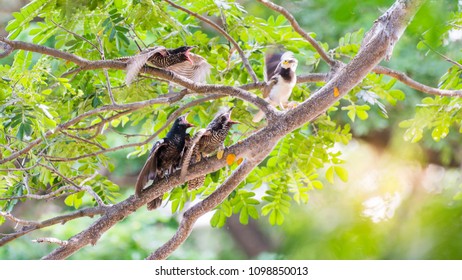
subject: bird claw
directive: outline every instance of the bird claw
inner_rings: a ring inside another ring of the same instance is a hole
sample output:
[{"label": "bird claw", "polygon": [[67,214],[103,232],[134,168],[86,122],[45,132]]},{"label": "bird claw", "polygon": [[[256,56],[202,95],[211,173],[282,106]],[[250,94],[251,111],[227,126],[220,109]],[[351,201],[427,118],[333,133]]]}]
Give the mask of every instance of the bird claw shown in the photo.
[{"label": "bird claw", "polygon": [[293,109],[297,107],[299,103],[295,101],[290,101],[292,102],[289,102],[286,104],[288,108],[289,109]]}]

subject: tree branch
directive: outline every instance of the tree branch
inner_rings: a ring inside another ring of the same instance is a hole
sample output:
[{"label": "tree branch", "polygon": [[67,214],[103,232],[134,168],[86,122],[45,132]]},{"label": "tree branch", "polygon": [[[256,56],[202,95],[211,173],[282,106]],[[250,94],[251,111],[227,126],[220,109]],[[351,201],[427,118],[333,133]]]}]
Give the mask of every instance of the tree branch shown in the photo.
[{"label": "tree branch", "polygon": [[39,239],[32,240],[32,242],[37,243],[53,243],[62,246],[67,244],[67,241],[63,241],[56,238],[37,238]]},{"label": "tree branch", "polygon": [[[257,160],[244,160],[238,168],[231,175],[218,189],[205,199],[189,209],[184,213],[183,218],[175,235],[166,243],[145,259],[151,260],[157,259],[165,259],[183,243],[189,236],[196,221],[202,216],[212,210],[225,199],[229,196],[229,195],[247,176],[258,164],[264,157],[264,156]],[[261,153],[262,156],[265,153]]]},{"label": "tree branch", "polygon": [[0,247],[24,235],[36,230],[54,225],[59,223],[63,224],[71,220],[82,217],[91,217],[105,213],[108,208],[99,206],[97,207],[83,209],[64,215],[52,218],[41,222],[37,222],[36,224],[30,226],[22,227],[21,231],[10,234],[0,239]]},{"label": "tree branch", "polygon": [[378,74],[383,74],[395,78],[408,86],[421,92],[433,95],[443,96],[456,97],[462,97],[462,90],[451,90],[439,89],[427,86],[416,81],[412,79],[405,74],[382,66],[376,66],[372,71]]},{"label": "tree branch", "polygon": [[258,82],[258,79],[256,75],[242,49],[236,41],[228,33],[215,23],[212,21],[200,15],[185,8],[181,6],[176,4],[169,0],[163,0],[168,3],[172,6],[186,13],[195,17],[211,26],[226,38],[234,47],[238,52],[240,56],[245,67],[252,78],[253,82]]},{"label": "tree branch", "polygon": [[268,0],[257,0],[270,9],[279,13],[285,17],[289,22],[292,26],[294,30],[312,45],[312,46],[318,53],[324,61],[332,67],[336,66],[337,61],[331,58],[318,42],[313,38],[305,31],[301,27],[298,23],[294,16],[287,10],[283,7],[275,4]]},{"label": "tree branch", "polygon": [[51,161],[74,161],[79,160],[84,158],[96,156],[105,153],[112,152],[132,147],[142,146],[147,144],[157,137],[160,133],[170,125],[176,118],[180,116],[183,111],[187,109],[210,100],[218,99],[224,97],[220,95],[210,95],[205,97],[197,99],[186,104],[180,107],[172,113],[162,127],[157,130],[154,134],[150,136],[145,140],[141,142],[132,143],[119,146],[111,148],[102,149],[98,151],[91,153],[83,155],[70,158],[66,158],[58,157],[46,156]]}]

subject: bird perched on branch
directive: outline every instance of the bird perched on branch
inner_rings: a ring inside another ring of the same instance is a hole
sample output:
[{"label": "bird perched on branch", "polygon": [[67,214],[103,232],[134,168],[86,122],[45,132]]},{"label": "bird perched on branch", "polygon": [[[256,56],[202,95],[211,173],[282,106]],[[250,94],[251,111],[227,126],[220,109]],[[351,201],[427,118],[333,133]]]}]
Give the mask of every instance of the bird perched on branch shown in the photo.
[{"label": "bird perched on branch", "polygon": [[[282,54],[275,53],[267,55],[265,58],[265,80],[268,82],[263,91],[263,97],[275,107],[279,106],[281,109],[285,110],[289,98],[296,83],[296,75],[295,73],[298,63],[292,52],[286,52]],[[253,117],[253,122],[258,122],[262,120],[264,116],[264,111],[260,111]]]},{"label": "bird perched on branch", "polygon": [[195,82],[204,82],[208,75],[211,67],[203,57],[189,51],[195,47],[189,46],[184,46],[173,49],[167,49],[161,46],[157,46],[155,47],[147,48],[136,55],[132,57],[119,58],[118,60],[127,60],[126,76],[125,81],[127,85],[130,85],[137,75],[143,66],[148,65],[172,71]]},{"label": "bird perched on branch", "polygon": [[[152,148],[148,158],[139,175],[135,187],[135,194],[139,197],[143,189],[149,180],[156,180],[168,176],[179,166],[181,157],[184,150],[185,143],[190,136],[186,131],[189,127],[195,126],[186,121],[186,116],[181,116],[176,119],[170,130],[167,134],[166,137],[156,142]],[[162,196],[161,196],[148,203],[148,209],[151,210],[158,208],[162,201]]]},{"label": "bird perched on branch", "polygon": [[[219,113],[209,124],[206,128],[198,131],[185,147],[185,151],[181,167],[181,178],[183,179],[187,172],[189,165],[199,162],[202,158],[215,152],[221,148],[223,150],[224,141],[232,125],[239,124],[239,122],[231,120],[231,113],[233,108],[232,108],[222,113]],[[188,189],[192,190],[202,186],[206,176],[200,176],[188,181]]]}]

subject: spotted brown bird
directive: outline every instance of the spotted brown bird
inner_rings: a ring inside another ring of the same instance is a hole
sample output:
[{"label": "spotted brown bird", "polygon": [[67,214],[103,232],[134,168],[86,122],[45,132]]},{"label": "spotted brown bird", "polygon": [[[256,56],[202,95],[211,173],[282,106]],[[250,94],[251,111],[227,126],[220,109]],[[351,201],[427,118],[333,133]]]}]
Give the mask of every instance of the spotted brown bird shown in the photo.
[{"label": "spotted brown bird", "polygon": [[[187,128],[194,126],[187,121],[185,116],[181,116],[176,119],[169,132],[167,133],[166,137],[156,142],[152,148],[148,158],[139,175],[135,187],[135,193],[138,198],[149,180],[153,180],[160,179],[170,175],[179,165],[182,154],[183,153],[186,139],[190,137],[188,133],[186,132]],[[151,210],[158,208],[161,204],[162,200],[162,195],[148,203],[148,209]]]},{"label": "spotted brown bird", "polygon": [[130,85],[144,65],[148,65],[172,71],[195,82],[204,82],[206,79],[210,71],[210,65],[202,56],[189,52],[195,47],[191,46],[184,46],[174,49],[170,49],[160,46],[148,48],[134,56],[129,58],[120,58],[117,60],[127,60],[126,76],[125,81],[127,85]]},{"label": "spotted brown bird", "polygon": [[[281,55],[277,54],[271,54],[266,56],[265,61],[265,65],[266,71],[265,71],[267,83],[263,91],[263,98],[275,107],[279,106],[283,110],[285,110],[285,106],[288,104],[288,100],[296,83],[296,75],[295,73],[298,63],[292,52],[286,52]],[[264,111],[260,111],[253,117],[253,122],[258,122],[262,120],[264,116]],[[280,57],[279,61],[273,73],[270,69],[274,69],[274,63]]]},{"label": "spotted brown bird", "polygon": [[[221,148],[223,150],[224,141],[227,136],[230,129],[234,124],[239,124],[239,122],[230,119],[233,107],[225,112],[217,115],[209,124],[205,129],[202,129],[197,132],[185,148],[185,152],[181,166],[181,178],[183,179],[186,174],[189,165],[199,162],[202,158],[215,152]],[[200,176],[188,181],[188,189],[192,190],[202,186],[206,176]]]}]

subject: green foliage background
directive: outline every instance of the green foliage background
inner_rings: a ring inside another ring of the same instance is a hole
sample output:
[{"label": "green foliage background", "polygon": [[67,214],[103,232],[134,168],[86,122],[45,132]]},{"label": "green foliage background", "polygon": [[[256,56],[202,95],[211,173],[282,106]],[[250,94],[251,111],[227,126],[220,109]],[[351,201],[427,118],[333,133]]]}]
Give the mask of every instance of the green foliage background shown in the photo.
[{"label": "green foliage background", "polygon": [[[416,92],[386,76],[369,74],[366,79],[325,114],[282,139],[268,157],[203,223],[171,258],[244,258],[248,257],[228,240],[227,221],[234,214],[244,226],[255,219],[275,245],[275,249],[259,258],[370,259],[395,258],[460,258],[462,253],[458,235],[460,231],[460,173],[454,169],[461,163],[460,140],[460,98],[436,97]],[[208,26],[160,1],[132,0],[86,1],[35,0],[16,13],[5,28],[10,38],[46,45],[93,60],[102,59],[98,49],[100,44],[107,59],[136,54],[136,43],[167,46],[196,45],[195,52],[205,57],[213,67],[209,82],[235,86],[252,82],[240,59],[227,41]],[[159,129],[173,111],[200,96],[189,96],[174,104],[150,106],[122,116],[104,125],[103,133],[95,135],[95,130],[83,130],[117,114],[110,111],[82,120],[68,132],[83,139],[95,141],[98,145],[91,145],[64,134],[54,135],[28,153],[24,166],[30,169],[26,178],[34,193],[56,190],[67,183],[58,174],[38,164],[48,165],[79,184],[94,173],[99,174],[87,182],[105,203],[117,203],[132,194],[133,178],[143,163],[151,144],[90,157],[77,158],[105,148],[142,141]],[[83,113],[110,103],[103,71],[84,71],[63,79],[62,74],[73,69],[73,65],[59,60],[18,50],[13,56],[0,60],[0,141],[3,158],[65,122]],[[445,89],[461,89],[462,69],[444,60],[439,52],[461,63],[460,41],[449,41],[449,31],[460,28],[462,19],[461,8],[455,1],[427,1],[396,47],[391,61],[384,64],[426,84]],[[286,20],[255,1],[206,0],[202,1],[174,1],[193,11],[223,22],[227,32],[240,43],[259,79],[263,79],[263,57],[267,48],[277,45],[293,51],[299,60],[298,74],[327,71],[327,67],[310,45],[294,32]],[[162,244],[174,233],[182,210],[188,205],[209,195],[238,165],[234,164],[207,176],[204,187],[191,192],[181,185],[165,196],[170,203],[161,211],[149,213],[142,208],[105,234],[97,246],[81,250],[72,257],[78,259],[140,259]],[[350,1],[303,0],[299,1],[280,1],[333,57],[347,63],[359,49],[362,38],[377,17],[395,1],[388,0]],[[200,128],[205,126],[223,106],[236,106],[232,117],[242,123],[231,130],[225,145],[238,142],[258,128],[250,121],[257,108],[238,99],[223,98],[192,108],[188,118]],[[89,194],[69,192],[54,201],[53,207],[32,201],[0,200],[0,207],[29,219],[41,219],[96,204]],[[49,236],[66,239],[82,230],[92,222],[85,218],[29,235],[0,248],[0,258],[17,259],[39,258],[55,246],[30,243],[32,237]],[[117,103],[128,103],[151,99],[168,92],[167,84],[153,79],[142,79],[129,88],[124,87],[124,71],[108,70]],[[394,214],[374,222],[371,216],[363,215],[367,199],[398,193],[401,201]],[[22,171],[2,171],[16,166],[7,162],[0,171],[0,197],[23,195],[27,192]],[[422,181],[406,184],[413,173],[424,172],[429,163],[444,167],[444,178],[437,192],[421,191]],[[385,165],[417,167],[394,177],[386,172],[397,172],[363,159],[377,152],[362,147],[376,143],[379,139],[387,144],[381,154],[389,160]],[[292,95],[293,100],[302,101],[323,84],[298,84]],[[372,171],[385,178],[371,190],[354,186]],[[52,158],[76,158],[70,161],[50,161],[42,159],[43,153]],[[125,137],[127,133],[141,136]]]}]

